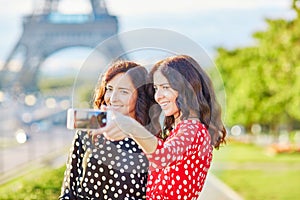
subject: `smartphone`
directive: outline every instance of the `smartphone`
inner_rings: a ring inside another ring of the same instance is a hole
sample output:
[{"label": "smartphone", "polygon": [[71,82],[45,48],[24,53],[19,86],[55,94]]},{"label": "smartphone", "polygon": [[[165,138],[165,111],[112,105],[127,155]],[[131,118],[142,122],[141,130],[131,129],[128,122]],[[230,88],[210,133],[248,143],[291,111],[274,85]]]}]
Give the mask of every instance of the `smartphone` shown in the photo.
[{"label": "smartphone", "polygon": [[107,121],[107,113],[103,111],[91,109],[80,109],[72,108],[67,110],[67,128],[72,130],[76,129],[77,130],[86,130],[97,129],[105,126]]}]

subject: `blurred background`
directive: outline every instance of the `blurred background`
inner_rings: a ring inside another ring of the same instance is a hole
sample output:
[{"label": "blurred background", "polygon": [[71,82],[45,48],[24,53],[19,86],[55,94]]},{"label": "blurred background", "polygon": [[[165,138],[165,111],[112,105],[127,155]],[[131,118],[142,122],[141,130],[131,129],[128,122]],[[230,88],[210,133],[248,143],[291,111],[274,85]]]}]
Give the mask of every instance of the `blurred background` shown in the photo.
[{"label": "blurred background", "polygon": [[[30,199],[52,199],[59,194],[67,154],[74,132],[66,129],[66,109],[74,105],[74,82],[76,82],[76,107],[88,107],[95,80],[90,78],[96,68],[103,64],[102,71],[106,69],[105,63],[109,58],[118,53],[120,47],[127,49],[121,41],[104,54],[94,55],[95,47],[109,37],[119,33],[145,28],[161,28],[177,32],[184,35],[203,47],[208,55],[216,65],[218,71],[207,68],[215,83],[216,90],[221,94],[224,120],[228,130],[228,144],[216,152],[212,172],[242,199],[294,199],[300,195],[297,191],[300,186],[300,83],[300,51],[299,47],[300,35],[299,20],[300,2],[295,0],[226,0],[197,0],[183,1],[179,0],[149,1],[127,0],[0,0],[0,149],[0,199],[26,199],[13,196],[16,191]],[[29,185],[25,176],[35,176],[39,170],[40,181]],[[54,180],[49,180],[42,175],[53,173]],[[139,60],[146,63],[150,60]],[[89,65],[88,70],[82,67]],[[46,172],[40,169],[46,167]]]}]

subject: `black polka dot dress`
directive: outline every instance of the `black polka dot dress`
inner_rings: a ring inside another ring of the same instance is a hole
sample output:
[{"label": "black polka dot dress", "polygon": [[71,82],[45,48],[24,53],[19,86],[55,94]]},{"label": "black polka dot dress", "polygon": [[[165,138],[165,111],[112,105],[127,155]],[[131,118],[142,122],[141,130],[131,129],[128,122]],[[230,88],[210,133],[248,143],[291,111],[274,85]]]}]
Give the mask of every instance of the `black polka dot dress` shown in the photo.
[{"label": "black polka dot dress", "polygon": [[113,142],[105,139],[101,136],[98,137],[98,142],[94,143],[85,131],[77,131],[73,143],[68,160],[61,192],[59,199],[83,199],[87,200],[91,199],[108,200],[122,199],[127,200],[146,199],[146,188],[148,165],[148,160],[140,148],[132,139],[126,138],[124,140]]}]

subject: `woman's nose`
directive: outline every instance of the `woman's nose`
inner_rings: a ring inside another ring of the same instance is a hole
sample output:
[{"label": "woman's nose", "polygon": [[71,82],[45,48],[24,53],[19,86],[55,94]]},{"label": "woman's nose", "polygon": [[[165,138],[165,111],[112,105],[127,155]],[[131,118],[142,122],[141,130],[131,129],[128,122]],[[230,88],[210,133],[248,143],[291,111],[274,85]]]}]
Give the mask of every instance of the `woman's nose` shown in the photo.
[{"label": "woman's nose", "polygon": [[116,91],[112,91],[110,98],[110,101],[113,102],[118,100],[118,92]]},{"label": "woman's nose", "polygon": [[163,91],[162,93],[161,89],[156,89],[155,94],[155,99],[158,100],[162,98],[163,96]]}]

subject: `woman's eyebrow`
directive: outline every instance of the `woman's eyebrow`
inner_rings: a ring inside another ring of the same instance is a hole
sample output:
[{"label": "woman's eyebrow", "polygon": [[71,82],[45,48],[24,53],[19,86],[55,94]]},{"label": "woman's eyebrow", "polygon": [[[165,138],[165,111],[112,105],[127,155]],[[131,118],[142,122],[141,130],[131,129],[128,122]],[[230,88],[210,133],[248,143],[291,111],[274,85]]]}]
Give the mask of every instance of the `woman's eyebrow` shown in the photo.
[{"label": "woman's eyebrow", "polygon": [[163,86],[168,85],[169,86],[171,84],[167,83],[162,83],[158,84],[154,84],[154,86]]},{"label": "woman's eyebrow", "polygon": [[122,90],[126,90],[131,91],[132,89],[131,88],[123,87],[117,87],[117,89]]},{"label": "woman's eyebrow", "polygon": [[108,85],[105,87],[110,88],[114,88],[120,90],[126,90],[131,91],[131,89],[123,86],[119,87],[120,86],[115,87],[111,85]]}]

